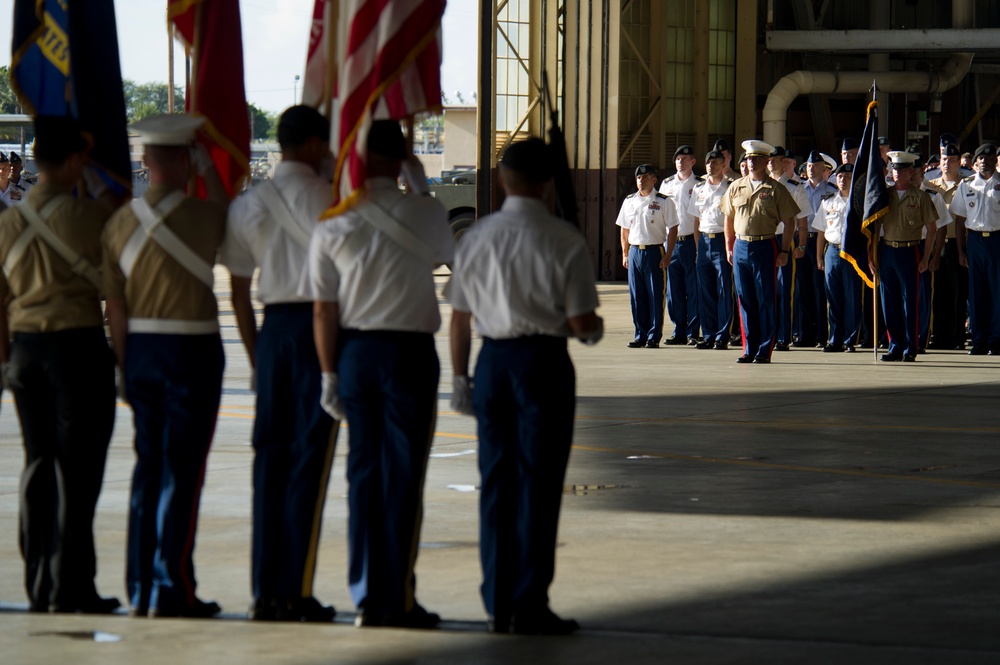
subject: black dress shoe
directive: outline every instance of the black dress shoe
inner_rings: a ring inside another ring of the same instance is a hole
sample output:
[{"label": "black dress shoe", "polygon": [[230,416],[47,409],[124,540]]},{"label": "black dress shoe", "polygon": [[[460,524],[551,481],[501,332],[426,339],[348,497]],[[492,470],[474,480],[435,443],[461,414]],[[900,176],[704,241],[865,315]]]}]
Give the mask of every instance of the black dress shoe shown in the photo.
[{"label": "black dress shoe", "polygon": [[49,613],[75,613],[77,612],[85,614],[108,614],[112,613],[121,606],[120,601],[114,597],[103,598],[95,594],[94,596],[80,601],[58,602],[50,603],[48,609]]},{"label": "black dress shoe", "polygon": [[791,345],[792,347],[799,348],[813,348],[816,346],[816,342],[812,341],[800,340],[795,340]]},{"label": "black dress shoe", "polygon": [[828,344],[823,347],[823,352],[833,353],[837,353],[845,351],[843,345],[837,344]]},{"label": "black dress shoe", "polygon": [[[780,343],[780,342],[775,344],[774,349],[776,351],[789,351],[790,349],[789,344],[785,343]],[[795,345],[793,342],[793,346]]]},{"label": "black dress shoe", "polygon": [[770,364],[771,360],[770,358],[763,356],[758,356],[753,359],[753,364]]},{"label": "black dress shoe", "polygon": [[702,340],[704,341],[697,342],[694,346],[698,349],[711,349],[716,345],[712,341],[708,340]]},{"label": "black dress shoe", "polygon": [[173,618],[177,617],[188,618],[209,618],[213,617],[221,612],[221,606],[217,603],[213,601],[203,601],[196,598],[194,604],[190,606],[180,607],[150,608],[148,615],[151,618]]},{"label": "black dress shoe", "polygon": [[247,619],[255,621],[272,621],[276,620],[277,608],[277,601],[272,598],[257,598],[252,603],[247,614]]},{"label": "black dress shoe", "polygon": [[641,348],[646,344],[640,340],[634,340],[627,343],[627,348]]},{"label": "black dress shoe", "polygon": [[280,601],[276,602],[275,620],[280,621],[323,622],[331,622],[337,614],[333,606],[324,606],[314,597],[306,597]]},{"label": "black dress shoe", "polygon": [[579,624],[573,619],[562,619],[546,607],[544,611],[529,614],[517,613],[511,619],[511,632],[523,635],[568,635],[579,629]]},{"label": "black dress shoe", "polygon": [[897,362],[902,360],[903,356],[900,354],[895,354],[888,353],[880,355],[880,360],[884,362]]},{"label": "black dress shoe", "polygon": [[487,629],[489,633],[498,634],[507,634],[511,632],[511,621],[510,617],[490,617],[487,622]]},{"label": "black dress shoe", "polygon": [[845,345],[843,349],[844,352],[850,353],[854,353],[856,348],[852,345]]},{"label": "black dress shoe", "polygon": [[428,611],[417,604],[414,609],[409,612],[397,614],[388,614],[368,611],[363,609],[355,616],[355,627],[390,627],[420,629],[429,629],[436,628],[440,622],[440,615]]},{"label": "black dress shoe", "polygon": [[645,345],[645,348],[650,348],[654,349],[659,347],[659,343],[653,340],[648,340]]},{"label": "black dress shoe", "polygon": [[717,341],[713,347],[717,350],[728,350],[728,343],[720,341]]},{"label": "black dress shoe", "polygon": [[690,337],[687,342],[687,345],[692,346],[696,346],[700,343],[698,339],[694,337]]},{"label": "black dress shoe", "polygon": [[1000,356],[1000,349],[990,349],[988,355],[993,356]]},{"label": "black dress shoe", "polygon": [[979,346],[974,346],[968,350],[968,355],[973,356],[987,355],[989,350],[985,347]]},{"label": "black dress shoe", "polygon": [[664,345],[686,345],[688,340],[686,336],[674,336],[668,338],[664,340]]},{"label": "black dress shoe", "polygon": [[904,354],[902,360],[904,362],[915,362],[916,359],[916,355],[912,354]]},{"label": "black dress shoe", "polygon": [[736,362],[742,364],[749,363],[753,362],[753,357],[748,354],[744,354],[736,359]]}]

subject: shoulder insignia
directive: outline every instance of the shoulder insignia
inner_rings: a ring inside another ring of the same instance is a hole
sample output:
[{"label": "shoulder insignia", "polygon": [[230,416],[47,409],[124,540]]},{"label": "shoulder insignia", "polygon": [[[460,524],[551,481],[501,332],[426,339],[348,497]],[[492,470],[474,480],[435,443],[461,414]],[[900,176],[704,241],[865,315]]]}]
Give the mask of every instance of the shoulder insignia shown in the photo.
[{"label": "shoulder insignia", "polygon": [[638,195],[638,194],[637,190],[636,192],[633,192],[625,197],[627,199],[633,198],[634,197]]},{"label": "shoulder insignia", "polygon": [[670,198],[666,195],[657,191],[655,194],[656,198],[667,199]]},{"label": "shoulder insignia", "polygon": [[974,175],[973,175],[964,179],[964,182],[968,182],[970,183],[974,181],[976,176]]},{"label": "shoulder insignia", "polygon": [[791,185],[796,186],[797,186],[801,183],[799,181],[789,178],[787,182]]},{"label": "shoulder insignia", "polygon": [[670,182],[676,178],[676,174],[674,175],[669,176],[663,180],[665,181],[663,182]]},{"label": "shoulder insignia", "polygon": [[832,193],[829,194],[826,194],[821,197],[821,200],[826,200],[831,199],[836,195]]}]

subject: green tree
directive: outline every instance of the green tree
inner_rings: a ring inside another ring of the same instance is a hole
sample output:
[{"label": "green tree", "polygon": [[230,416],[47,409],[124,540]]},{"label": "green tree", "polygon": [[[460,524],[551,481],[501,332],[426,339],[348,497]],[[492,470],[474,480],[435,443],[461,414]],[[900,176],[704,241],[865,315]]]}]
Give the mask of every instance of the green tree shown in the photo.
[{"label": "green tree", "polygon": [[[123,82],[123,90],[125,101],[127,120],[131,123],[149,116],[171,112],[168,106],[168,84],[159,82],[138,84],[127,78]],[[175,86],[173,112],[182,112],[184,108],[184,91],[179,87]]]},{"label": "green tree", "polygon": [[269,113],[261,109],[255,103],[248,103],[248,111],[250,123],[252,140],[262,140],[271,138],[275,135],[277,122],[274,114]]},{"label": "green tree", "polygon": [[[0,71],[0,114],[14,114],[22,112],[18,100],[10,84],[10,66],[1,66]],[[0,127],[0,142],[9,143],[16,143],[22,141],[22,128],[9,127]],[[30,142],[32,138],[32,129],[29,125],[25,129],[24,140]]]}]

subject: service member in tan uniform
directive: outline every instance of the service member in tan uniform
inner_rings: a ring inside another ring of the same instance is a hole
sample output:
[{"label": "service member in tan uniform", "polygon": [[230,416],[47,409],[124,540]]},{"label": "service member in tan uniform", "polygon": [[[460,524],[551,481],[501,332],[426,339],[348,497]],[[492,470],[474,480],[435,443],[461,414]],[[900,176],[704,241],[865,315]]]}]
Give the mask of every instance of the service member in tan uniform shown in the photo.
[{"label": "service member in tan uniform", "polygon": [[[734,182],[727,190],[720,203],[720,208],[726,217],[725,231],[728,261],[733,266],[742,330],[743,352],[736,362],[769,364],[776,336],[776,270],[786,264],[792,251],[795,219],[800,211],[787,188],[768,175],[767,166],[773,146],[758,140],[743,141],[750,174]],[[778,225],[784,223],[780,247],[775,235]]]},{"label": "service member in tan uniform", "polygon": [[[885,232],[879,243],[877,265],[879,273],[881,299],[889,340],[888,352],[879,358],[883,361],[915,361],[918,350],[918,316],[919,274],[926,271],[933,248],[938,216],[933,202],[927,193],[911,185],[910,181],[914,163],[918,156],[907,152],[893,151],[888,153],[891,160],[891,172],[895,185],[889,197],[889,209],[885,216],[875,223],[873,232],[877,237],[881,230]],[[920,240],[924,226],[927,230],[926,240]],[[919,248],[924,243],[923,255]]]},{"label": "service member in tan uniform", "polygon": [[[154,116],[132,125],[143,136],[151,183],[148,192],[114,214],[103,233],[104,282],[114,350],[123,373],[125,394],[133,409],[137,460],[133,475],[126,580],[133,615],[208,617],[220,612],[217,604],[196,599],[192,556],[200,495],[221,394],[224,359],[217,319],[217,304],[213,291],[212,267],[224,235],[228,200],[207,154],[190,149],[202,120],[185,115]],[[197,200],[183,195],[195,161],[213,200]]]},{"label": "service member in tan uniform", "polygon": [[0,259],[3,263],[0,298],[7,306],[0,309],[0,359],[6,366],[6,378],[14,395],[25,448],[25,465],[21,481],[20,544],[26,567],[26,587],[32,611],[107,613],[120,606],[116,598],[101,598],[95,589],[96,559],[93,532],[94,513],[104,474],[105,461],[115,418],[114,360],[105,337],[99,295],[100,234],[111,209],[90,201],[74,199],[71,194],[86,165],[89,145],[74,121],[64,118],[40,116],[35,121],[35,157],[40,169],[40,182],[20,205],[0,214]]},{"label": "service member in tan uniform", "polygon": [[[954,224],[942,225],[939,219],[935,248],[941,248],[931,257],[930,269],[934,272],[933,313],[929,349],[962,349],[965,345],[965,337],[968,295],[968,269],[959,263]],[[941,195],[946,205],[950,205],[963,178],[960,172],[961,151],[953,134],[942,134],[940,144],[940,177],[928,181],[927,185]]]}]

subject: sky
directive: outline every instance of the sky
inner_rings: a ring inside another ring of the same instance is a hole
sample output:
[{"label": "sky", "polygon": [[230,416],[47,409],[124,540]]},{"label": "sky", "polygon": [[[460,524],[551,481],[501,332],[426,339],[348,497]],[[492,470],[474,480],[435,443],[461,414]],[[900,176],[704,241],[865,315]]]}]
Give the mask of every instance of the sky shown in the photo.
[{"label": "sky", "polygon": [[[240,0],[244,53],[244,71],[247,99],[265,111],[278,113],[294,103],[296,93],[301,94],[301,81],[297,85],[293,76],[303,74],[314,0]],[[168,77],[166,0],[118,0],[115,4],[122,77],[139,83],[166,82]],[[442,89],[453,102],[459,90],[467,101],[477,86],[477,68],[476,61],[479,0],[448,0],[442,26],[443,46]],[[0,0],[0,66],[9,65],[11,58],[11,21],[14,0]],[[183,85],[183,50],[178,44],[175,48],[175,83]]]}]

